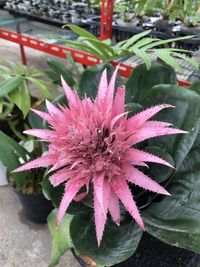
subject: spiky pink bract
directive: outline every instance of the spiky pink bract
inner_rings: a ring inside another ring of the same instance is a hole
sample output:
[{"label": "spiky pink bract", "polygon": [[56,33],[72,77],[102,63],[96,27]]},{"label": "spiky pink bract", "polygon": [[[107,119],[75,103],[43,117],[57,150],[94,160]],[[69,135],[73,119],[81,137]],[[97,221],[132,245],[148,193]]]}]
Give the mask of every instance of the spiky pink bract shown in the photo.
[{"label": "spiky pink bract", "polygon": [[[22,166],[14,171],[24,171],[32,168],[52,166],[48,173],[55,171],[50,178],[50,182],[55,186],[65,183],[65,192],[60,204],[57,219],[59,225],[70,203],[73,199],[80,201],[87,195],[89,186],[93,185],[95,221],[96,227],[96,233],[98,245],[100,245],[102,238],[108,211],[118,226],[120,222],[120,212],[119,201],[121,201],[127,210],[143,230],[144,224],[134,200],[131,192],[128,186],[129,182],[148,190],[161,194],[168,195],[170,194],[161,186],[137,169],[136,166],[146,166],[146,162],[151,162],[163,164],[172,167],[169,163],[158,157],[149,153],[134,148],[133,145],[150,138],[165,135],[176,134],[185,132],[174,128],[170,128],[171,124],[165,122],[153,121],[149,121],[153,116],[165,108],[172,108],[173,106],[165,104],[154,106],[143,111],[127,119],[127,114],[125,111],[125,87],[118,88],[114,97],[114,89],[117,71],[116,69],[108,85],[106,71],[103,72],[99,85],[97,97],[94,101],[89,98],[80,100],[76,92],[70,89],[62,78],[63,87],[68,101],[69,108],[60,106],[59,109],[46,100],[48,113],[34,110],[43,119],[47,120],[52,130],[43,130],[39,129],[27,130],[25,133],[38,137],[44,141],[49,143],[48,153],[44,156],[37,159]],[[85,192],[79,193],[80,189],[85,189]]]}]

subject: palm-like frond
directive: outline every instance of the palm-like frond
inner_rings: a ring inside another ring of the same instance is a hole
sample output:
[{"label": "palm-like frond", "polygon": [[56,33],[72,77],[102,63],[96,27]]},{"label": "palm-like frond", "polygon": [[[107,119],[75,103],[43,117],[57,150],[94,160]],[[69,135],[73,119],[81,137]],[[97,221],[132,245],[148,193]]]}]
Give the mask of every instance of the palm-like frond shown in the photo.
[{"label": "palm-like frond", "polygon": [[104,61],[106,63],[124,57],[136,55],[141,58],[142,58],[145,63],[149,69],[151,65],[151,59],[150,55],[155,54],[156,56],[167,64],[176,68],[180,67],[180,66],[176,58],[180,58],[189,62],[198,68],[198,63],[192,60],[185,55],[186,50],[183,50],[169,47],[169,43],[171,43],[192,38],[194,36],[189,36],[174,38],[163,40],[149,36],[151,31],[149,30],[143,32],[135,35],[131,38],[113,45],[109,42],[101,41],[97,39],[94,35],[87,31],[77,26],[71,25],[66,25],[80,37],[76,41],[60,40],[63,42],[74,48],[85,52],[93,55]]}]

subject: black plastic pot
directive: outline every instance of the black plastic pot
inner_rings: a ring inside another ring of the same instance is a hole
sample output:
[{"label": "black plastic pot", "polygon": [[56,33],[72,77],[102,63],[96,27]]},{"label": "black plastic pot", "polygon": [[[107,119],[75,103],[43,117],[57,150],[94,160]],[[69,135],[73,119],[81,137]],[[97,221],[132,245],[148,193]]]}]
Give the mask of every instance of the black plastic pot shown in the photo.
[{"label": "black plastic pot", "polygon": [[[168,245],[149,235],[145,233],[140,243],[136,252],[132,257],[125,261],[119,264],[112,266],[115,267],[196,267],[200,261],[200,255],[194,253],[190,251]],[[79,257],[75,256],[82,267],[89,267]]]},{"label": "black plastic pot", "polygon": [[157,30],[161,32],[171,33],[174,25],[174,23],[170,21],[162,19],[158,20],[154,22],[154,26],[156,29]]},{"label": "black plastic pot", "polygon": [[53,206],[52,203],[45,198],[42,193],[32,194],[30,195],[22,193],[22,192],[15,189],[14,190],[15,192],[18,196],[23,208],[23,212],[26,217],[31,221],[32,221],[36,223],[46,223],[47,221],[47,217],[52,210],[53,210]]}]

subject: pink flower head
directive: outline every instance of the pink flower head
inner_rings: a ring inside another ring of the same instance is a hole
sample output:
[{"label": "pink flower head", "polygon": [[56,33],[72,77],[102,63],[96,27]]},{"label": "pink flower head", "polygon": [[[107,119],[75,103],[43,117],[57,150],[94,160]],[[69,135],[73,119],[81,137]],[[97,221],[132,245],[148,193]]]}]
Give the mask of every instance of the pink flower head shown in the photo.
[{"label": "pink flower head", "polygon": [[93,184],[95,222],[96,226],[96,233],[98,244],[101,242],[108,212],[109,212],[115,223],[119,225],[120,221],[120,210],[119,201],[121,201],[127,210],[144,231],[144,224],[130,190],[128,184],[130,183],[154,192],[165,195],[170,195],[164,188],[140,171],[136,166],[146,166],[146,162],[151,162],[163,164],[167,166],[172,167],[168,162],[152,154],[133,148],[136,144],[147,139],[159,136],[182,133],[186,132],[177,129],[171,128],[169,123],[151,120],[150,119],[160,111],[166,108],[172,108],[173,106],[166,104],[154,106],[143,111],[129,118],[128,119],[125,110],[125,87],[118,88],[114,98],[114,91],[117,69],[116,69],[108,85],[106,70],[103,73],[100,80],[97,96],[95,100],[88,98],[81,100],[78,96],[76,92],[70,89],[62,78],[63,87],[68,101],[68,108],[62,106],[56,107],[47,100],[46,103],[48,113],[36,110],[33,111],[49,123],[51,130],[34,129],[25,131],[25,133],[35,136],[50,144],[47,154],[22,166],[14,171],[24,171],[33,168],[52,166],[48,173],[54,172],[49,178],[53,186],[57,186],[64,183],[65,187],[64,195],[61,201],[57,218],[57,223],[59,225],[69,205],[72,200],[81,201],[88,193],[89,185]]}]

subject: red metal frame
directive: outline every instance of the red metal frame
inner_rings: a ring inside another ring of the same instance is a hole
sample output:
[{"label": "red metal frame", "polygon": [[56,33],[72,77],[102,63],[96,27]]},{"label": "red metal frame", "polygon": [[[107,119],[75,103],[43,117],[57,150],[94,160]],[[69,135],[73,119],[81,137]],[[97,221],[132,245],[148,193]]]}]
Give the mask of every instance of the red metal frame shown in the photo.
[{"label": "red metal frame", "polygon": [[[24,46],[22,44],[18,45],[20,46],[20,51],[22,63],[25,65],[27,65],[27,61],[26,57],[25,50]],[[18,34],[21,34],[20,25],[20,23],[17,23],[16,28]]]},{"label": "red metal frame", "polygon": [[[84,65],[91,66],[95,65],[101,62],[98,58],[94,56],[81,51],[75,50],[67,47],[50,44],[44,42],[21,34],[9,31],[5,29],[0,29],[0,38],[16,43],[20,45],[24,46],[44,52],[58,57],[65,58],[66,58],[66,52],[69,51],[76,62],[80,63]],[[120,63],[119,72],[123,77],[128,78],[134,68],[131,66],[125,65],[127,64]],[[184,86],[189,86],[190,84],[189,82],[183,81],[179,81],[179,85]],[[115,66],[119,65],[119,62],[110,62]]]},{"label": "red metal frame", "polygon": [[114,0],[102,0],[101,14],[100,31],[100,40],[112,39],[112,22],[114,6]]}]

